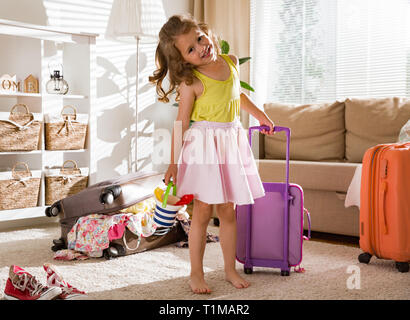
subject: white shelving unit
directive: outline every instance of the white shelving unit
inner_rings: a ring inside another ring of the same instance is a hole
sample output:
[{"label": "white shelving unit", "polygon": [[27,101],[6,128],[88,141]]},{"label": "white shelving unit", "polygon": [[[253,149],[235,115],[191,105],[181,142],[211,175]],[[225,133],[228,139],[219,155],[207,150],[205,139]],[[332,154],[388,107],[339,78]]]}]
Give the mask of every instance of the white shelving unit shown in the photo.
[{"label": "white shelving unit", "polygon": [[[41,136],[38,150],[23,152],[0,152],[0,171],[10,171],[15,163],[21,161],[26,162],[31,170],[42,170],[42,176],[38,203],[37,207],[0,211],[0,222],[44,216],[45,206],[44,169],[53,167],[61,166],[65,160],[75,160],[79,167],[89,167],[89,185],[95,183],[95,164],[92,158],[93,142],[93,137],[96,131],[94,118],[92,110],[96,97],[96,65],[95,46],[97,34],[68,32],[64,30],[0,19],[0,76],[7,74],[12,76],[16,75],[22,92],[24,87],[24,79],[31,74],[39,80],[39,93],[27,93],[21,92],[0,94],[0,112],[9,112],[12,106],[18,103],[26,104],[32,113],[42,114]],[[60,113],[64,105],[74,105],[79,113],[88,114],[89,120],[85,148],[81,150],[45,151],[44,123],[44,115],[48,113]],[[45,85],[50,78],[49,67],[49,61],[62,63],[64,72],[64,79],[69,83],[69,92],[65,95],[58,95],[48,94],[45,89]]]}]

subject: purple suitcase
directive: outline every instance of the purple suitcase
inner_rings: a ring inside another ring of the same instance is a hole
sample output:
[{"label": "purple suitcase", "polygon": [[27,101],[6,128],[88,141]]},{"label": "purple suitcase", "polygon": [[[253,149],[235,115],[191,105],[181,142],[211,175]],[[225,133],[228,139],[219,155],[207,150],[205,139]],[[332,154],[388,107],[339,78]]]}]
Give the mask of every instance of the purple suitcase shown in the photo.
[{"label": "purple suitcase", "polygon": [[[287,138],[286,161],[286,183],[264,182],[265,196],[254,200],[254,204],[248,205],[240,205],[236,206],[237,228],[237,240],[236,257],[239,262],[244,264],[244,272],[248,274],[253,273],[253,266],[262,267],[281,268],[281,276],[289,276],[291,267],[300,265],[302,258],[302,248],[303,240],[307,238],[303,236],[303,223],[304,213],[307,214],[309,224],[308,237],[310,239],[310,216],[303,204],[303,189],[298,185],[289,183],[289,156],[290,128],[274,126],[274,131],[285,131]],[[253,130],[270,129],[265,126],[249,127],[249,140],[251,144]]]}]

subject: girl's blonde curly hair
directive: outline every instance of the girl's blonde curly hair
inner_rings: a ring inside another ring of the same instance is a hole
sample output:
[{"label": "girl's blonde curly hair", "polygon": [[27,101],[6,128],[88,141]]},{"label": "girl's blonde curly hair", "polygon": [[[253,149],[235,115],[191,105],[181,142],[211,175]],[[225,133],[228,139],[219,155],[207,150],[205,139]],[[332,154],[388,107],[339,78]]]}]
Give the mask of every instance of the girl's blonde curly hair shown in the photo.
[{"label": "girl's blonde curly hair", "polygon": [[[210,37],[218,55],[221,51],[217,37],[212,32],[206,23],[198,23],[193,17],[186,15],[174,15],[164,24],[159,33],[159,42],[156,51],[155,59],[157,68],[151,77],[150,75],[148,80],[156,85],[156,91],[159,97],[158,100],[165,103],[169,102],[169,95],[176,89],[176,100],[178,100],[178,89],[180,84],[184,82],[188,85],[192,85],[194,76],[192,71],[194,67],[192,64],[185,62],[180,52],[175,45],[176,38],[181,35],[189,33],[193,28],[197,28],[203,31],[206,35]],[[162,86],[163,80],[168,75],[169,81],[169,87],[167,91]]]}]

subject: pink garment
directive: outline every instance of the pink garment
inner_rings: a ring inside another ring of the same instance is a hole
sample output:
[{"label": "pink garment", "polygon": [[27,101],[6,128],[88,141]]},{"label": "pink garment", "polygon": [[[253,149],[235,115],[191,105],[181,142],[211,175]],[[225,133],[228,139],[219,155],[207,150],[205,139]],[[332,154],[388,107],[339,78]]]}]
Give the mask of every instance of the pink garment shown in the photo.
[{"label": "pink garment", "polygon": [[83,252],[90,253],[92,252],[99,253],[103,250],[109,247],[109,242],[110,242],[108,234],[111,227],[118,224],[126,224],[129,222],[131,214],[125,214],[123,213],[110,216],[106,215],[96,214],[80,217],[67,235],[67,248]]},{"label": "pink garment", "polygon": [[193,194],[196,199],[211,204],[232,202],[239,205],[252,204],[256,198],[263,197],[265,193],[247,137],[246,133],[239,121],[226,123],[220,122],[199,121],[194,123],[191,128],[186,131],[183,145],[178,164],[177,185],[177,196],[181,197],[185,194]]},{"label": "pink garment", "polygon": [[[112,215],[93,214],[81,217],[80,217],[67,235],[67,248],[73,250],[87,253],[87,255],[95,257],[101,257],[104,249],[108,248],[111,240],[112,239],[122,236],[126,227],[133,233],[138,236],[142,236],[147,237],[151,235],[155,232],[156,228],[151,212],[144,212],[140,214],[120,213]],[[113,227],[117,225],[121,225],[118,227]]]},{"label": "pink garment", "polygon": [[68,261],[73,260],[85,260],[89,258],[87,254],[86,254],[69,249],[65,249],[55,252],[54,257],[55,260],[66,260]]},{"label": "pink garment", "polygon": [[111,241],[117,239],[122,238],[123,235],[126,227],[124,223],[120,223],[118,224],[112,225],[108,231],[108,235],[109,241]]}]

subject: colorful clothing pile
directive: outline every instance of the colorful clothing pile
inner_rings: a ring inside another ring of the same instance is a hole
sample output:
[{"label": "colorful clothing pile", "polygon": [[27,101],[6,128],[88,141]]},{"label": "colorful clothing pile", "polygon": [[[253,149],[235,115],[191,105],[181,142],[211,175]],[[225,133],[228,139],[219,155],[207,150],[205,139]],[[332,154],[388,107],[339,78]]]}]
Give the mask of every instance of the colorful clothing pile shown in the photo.
[{"label": "colorful clothing pile", "polygon": [[111,240],[117,239],[122,237],[126,227],[133,233],[140,237],[149,237],[155,232],[156,226],[153,222],[152,214],[146,213],[135,214],[127,213],[120,213],[112,216],[94,214],[79,218],[77,222],[67,235],[68,249],[86,253],[93,257],[101,257],[104,249],[108,248]]},{"label": "colorful clothing pile", "polygon": [[[53,258],[57,260],[84,260],[91,257],[98,258],[103,256],[103,250],[108,248],[111,241],[122,237],[127,227],[133,233],[139,237],[149,237],[155,233],[157,226],[154,221],[155,200],[152,197],[129,208],[122,210],[117,214],[111,215],[92,214],[84,217],[80,217],[67,236],[67,249],[57,251]],[[180,223],[188,237],[190,226],[189,215],[186,211],[177,213],[177,223]],[[208,234],[207,237],[207,242],[215,242],[219,241],[218,237]],[[188,241],[181,241],[175,245],[179,247],[188,247]]]},{"label": "colorful clothing pile", "polygon": [[[177,247],[182,248],[187,248],[188,246],[188,236],[191,224],[191,220],[188,220],[188,218],[181,218],[183,219],[178,219],[178,221],[181,225],[186,235],[186,240],[177,242],[176,245]],[[219,242],[219,237],[211,234],[208,232],[207,231],[206,241],[207,243],[212,242]]]}]

